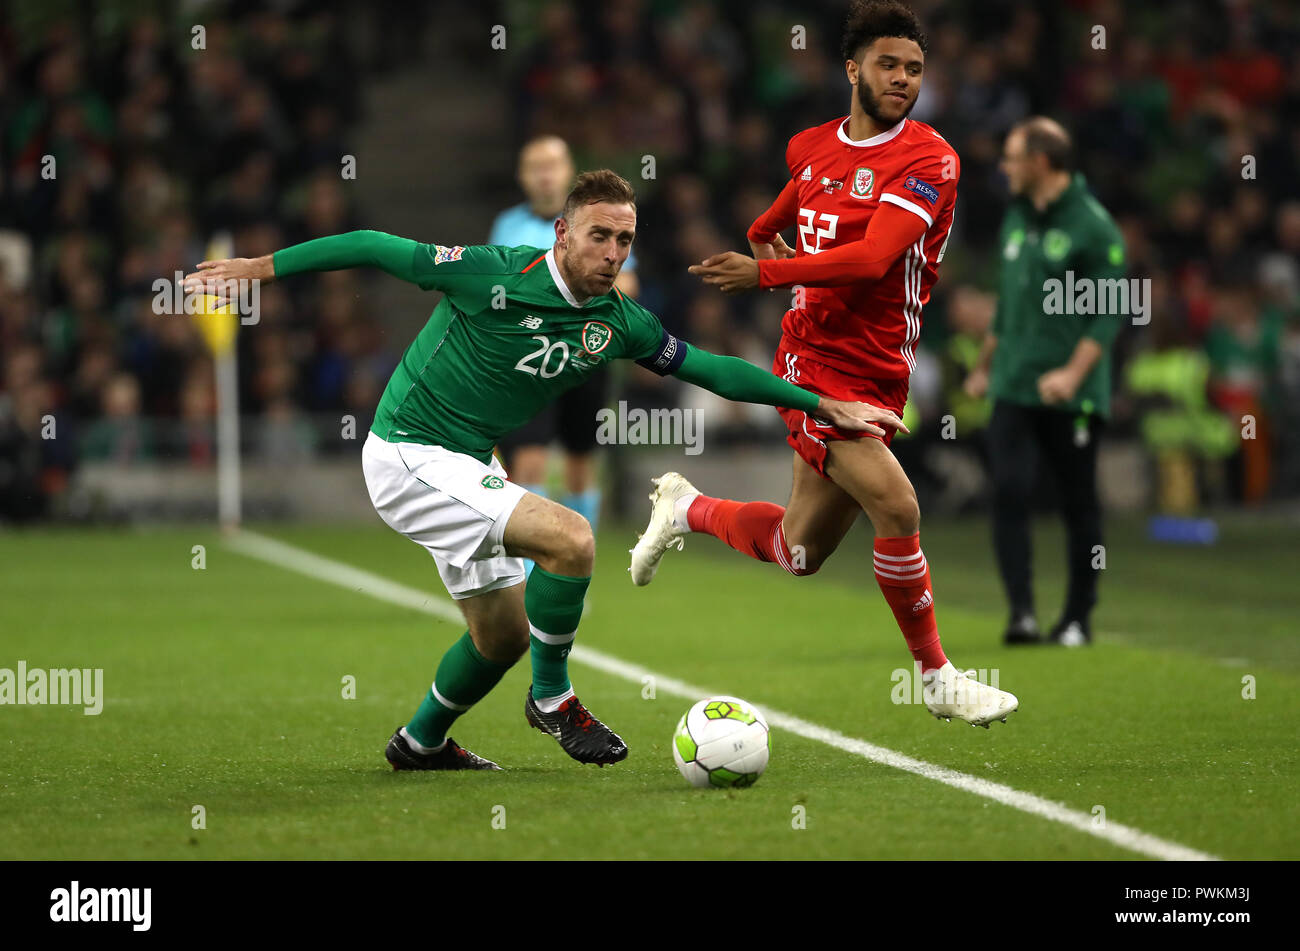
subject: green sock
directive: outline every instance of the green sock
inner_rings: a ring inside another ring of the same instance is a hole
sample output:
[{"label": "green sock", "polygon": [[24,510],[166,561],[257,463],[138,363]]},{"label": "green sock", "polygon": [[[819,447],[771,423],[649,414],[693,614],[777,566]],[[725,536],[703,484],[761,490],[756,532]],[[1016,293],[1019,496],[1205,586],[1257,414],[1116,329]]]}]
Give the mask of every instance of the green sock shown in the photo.
[{"label": "green sock", "polygon": [[433,685],[406,728],[408,733],[423,746],[434,747],[441,745],[451,724],[492,689],[512,665],[493,662],[483,657],[473,643],[467,630],[463,635],[444,655],[437,670]]},{"label": "green sock", "polygon": [[553,574],[536,566],[529,576],[525,592],[525,606],[531,629],[530,640],[530,653],[532,669],[532,697],[537,700],[558,696],[568,691],[571,685],[567,673],[567,657],[571,649],[581,617],[584,599],[591,577],[572,577]]}]

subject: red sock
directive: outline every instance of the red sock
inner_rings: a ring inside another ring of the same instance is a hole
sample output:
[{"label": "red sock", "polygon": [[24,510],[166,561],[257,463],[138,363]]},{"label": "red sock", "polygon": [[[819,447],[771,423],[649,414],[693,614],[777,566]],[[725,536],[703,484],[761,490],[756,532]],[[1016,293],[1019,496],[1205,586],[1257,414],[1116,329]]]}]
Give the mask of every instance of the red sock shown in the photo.
[{"label": "red sock", "polygon": [[876,579],[893,612],[913,657],[920,663],[923,672],[943,666],[947,661],[941,646],[935,618],[929,568],[920,547],[918,533],[904,537],[875,538],[874,561]]},{"label": "red sock", "polygon": [[687,511],[687,521],[691,530],[713,535],[734,549],[764,562],[776,562],[789,572],[796,575],[811,574],[807,570],[796,566],[784,536],[781,523],[785,510],[782,506],[765,502],[740,502],[701,495],[693,500]]}]

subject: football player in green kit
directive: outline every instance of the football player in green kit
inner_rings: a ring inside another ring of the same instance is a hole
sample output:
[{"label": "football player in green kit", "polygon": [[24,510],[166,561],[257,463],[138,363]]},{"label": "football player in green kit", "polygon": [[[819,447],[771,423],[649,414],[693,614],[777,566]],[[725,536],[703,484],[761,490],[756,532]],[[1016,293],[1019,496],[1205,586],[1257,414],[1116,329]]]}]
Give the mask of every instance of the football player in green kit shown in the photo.
[{"label": "football player in green kit", "polygon": [[[406,352],[383,394],[363,452],[363,469],[373,505],[385,522],[431,552],[443,582],[465,616],[468,630],[443,656],[430,689],[410,722],[393,733],[385,753],[394,769],[499,769],[497,765],[459,746],[446,733],[453,722],[490,691],[525,652],[531,653],[532,681],[525,705],[527,723],[553,736],[574,760],[602,765],[626,758],[623,740],[591,714],[575,695],[566,669],[594,562],[594,537],[586,519],[511,482],[491,451],[499,438],[533,417],[544,405],[616,359],[630,359],[662,375],[671,374],[733,400],[800,408],[842,427],[876,432],[903,427],[893,412],[867,404],[824,399],[738,358],[716,355],[690,345],[665,331],[657,317],[613,287],[635,237],[635,196],[629,182],[607,169],[579,175],[556,224],[553,248],[429,245],[379,232],[361,231],[312,240],[263,257],[204,262],[185,281],[186,291],[206,290],[220,298],[229,282],[278,279],[302,272],[371,266],[445,295]],[[524,559],[537,565],[525,581]]]}]

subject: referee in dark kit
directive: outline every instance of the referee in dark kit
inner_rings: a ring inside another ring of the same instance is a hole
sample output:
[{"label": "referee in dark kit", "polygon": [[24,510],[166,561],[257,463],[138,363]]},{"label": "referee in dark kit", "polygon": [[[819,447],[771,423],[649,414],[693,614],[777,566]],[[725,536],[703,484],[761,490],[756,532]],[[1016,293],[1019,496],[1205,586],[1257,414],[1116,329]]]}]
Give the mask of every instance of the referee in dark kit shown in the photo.
[{"label": "referee in dark kit", "polygon": [[1054,477],[1066,524],[1069,579],[1065,607],[1046,639],[1063,646],[1082,646],[1091,642],[1090,614],[1097,601],[1098,571],[1105,564],[1097,483],[1097,439],[1101,423],[1108,414],[1111,383],[1110,350],[1120,326],[1143,303],[1125,278],[1123,238],[1110,215],[1095,199],[1082,176],[1072,170],[1072,140],[1064,128],[1046,117],[1032,117],[1015,125],[1006,138],[1001,165],[1013,199],[1001,226],[999,296],[993,328],[964,387],[972,396],[992,395],[994,404],[987,437],[989,468],[994,490],[993,533],[997,561],[1011,612],[1003,642],[1026,645],[1044,641],[1035,616],[1031,571],[1030,519],[1038,457]]}]

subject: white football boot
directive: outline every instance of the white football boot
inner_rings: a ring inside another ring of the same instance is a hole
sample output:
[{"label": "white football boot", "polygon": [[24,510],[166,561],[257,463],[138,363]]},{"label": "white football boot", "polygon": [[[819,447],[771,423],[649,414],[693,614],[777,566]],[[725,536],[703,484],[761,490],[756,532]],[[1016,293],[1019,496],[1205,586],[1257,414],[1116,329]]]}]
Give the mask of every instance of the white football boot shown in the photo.
[{"label": "white football boot", "polygon": [[631,558],[630,571],[634,585],[643,586],[650,583],[666,550],[674,546],[680,551],[684,546],[685,527],[677,523],[676,516],[677,504],[679,500],[701,494],[694,486],[677,472],[669,472],[651,480],[655,487],[648,497],[652,503],[652,513],[645,532],[641,534],[634,548],[630,550]]},{"label": "white football boot", "polygon": [[945,666],[923,673],[923,696],[926,707],[935,717],[950,720],[954,717],[987,729],[993,720],[1006,721],[1006,716],[1018,709],[1018,698],[1013,694],[982,683],[969,673],[956,669],[950,661]]}]

